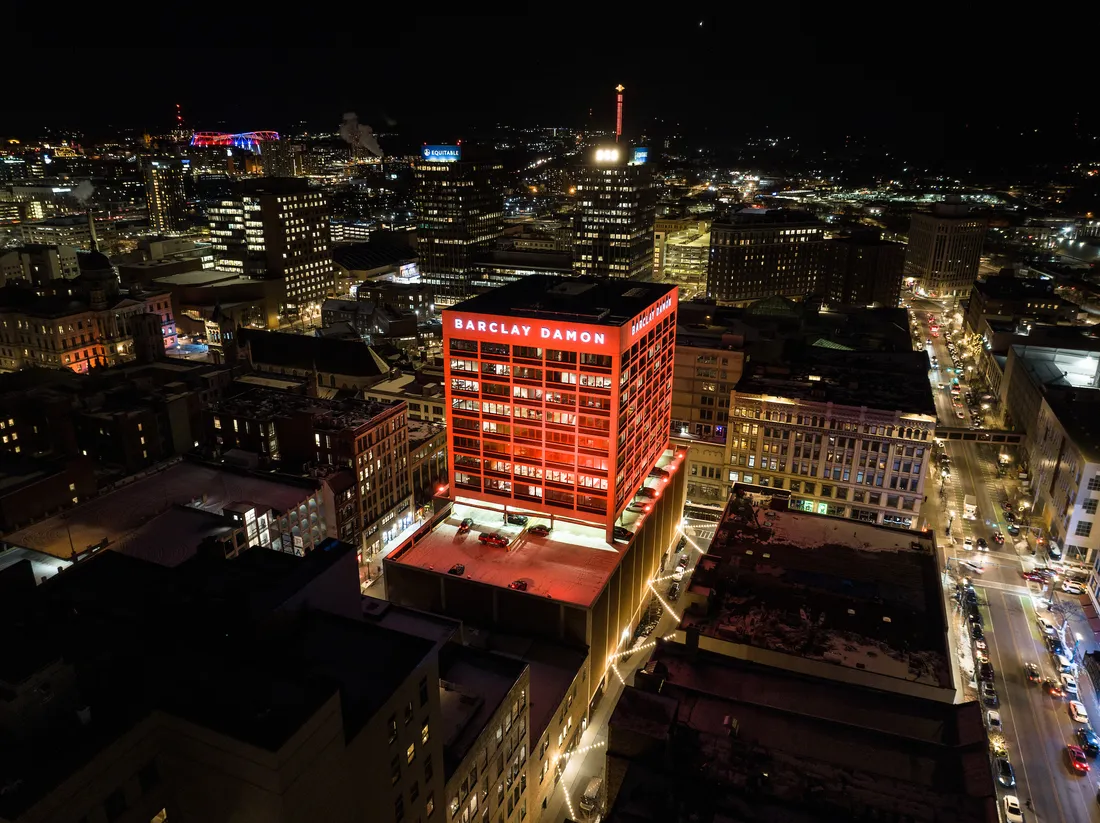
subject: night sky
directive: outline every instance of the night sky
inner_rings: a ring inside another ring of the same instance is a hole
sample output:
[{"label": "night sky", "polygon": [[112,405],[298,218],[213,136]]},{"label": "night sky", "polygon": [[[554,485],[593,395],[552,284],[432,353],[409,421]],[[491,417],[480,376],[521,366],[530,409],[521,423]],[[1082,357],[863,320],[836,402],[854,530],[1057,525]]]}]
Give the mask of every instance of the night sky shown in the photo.
[{"label": "night sky", "polygon": [[[335,128],[343,111],[354,110],[379,133],[393,128],[414,139],[445,141],[493,123],[610,127],[615,83],[627,86],[627,128],[640,131],[658,116],[707,142],[754,133],[791,133],[802,139],[834,144],[850,131],[908,152],[937,153],[964,137],[1030,128],[1064,137],[1085,105],[1060,92],[1050,70],[1070,78],[1078,60],[1069,48],[1051,54],[1056,66],[1030,59],[1033,20],[1008,18],[1003,4],[977,8],[965,3],[779,3],[699,4],[689,14],[670,4],[616,4],[619,13],[593,12],[587,4],[508,4],[506,14],[402,14],[392,5],[376,14],[377,4],[326,6],[324,17],[278,21],[273,6],[262,12],[253,6],[175,6],[83,21],[104,45],[93,49],[57,49],[57,32],[27,27],[25,63],[14,53],[11,65],[35,66],[38,76],[20,82],[29,89],[38,81],[49,94],[7,94],[0,110],[0,132],[32,136],[38,123],[96,133],[115,125],[156,130],[169,126],[176,102],[182,103],[189,128],[284,129],[298,121]],[[89,93],[78,80],[91,67],[98,93]],[[158,48],[129,48],[126,42],[160,43]],[[454,12],[465,5],[432,5]]]}]

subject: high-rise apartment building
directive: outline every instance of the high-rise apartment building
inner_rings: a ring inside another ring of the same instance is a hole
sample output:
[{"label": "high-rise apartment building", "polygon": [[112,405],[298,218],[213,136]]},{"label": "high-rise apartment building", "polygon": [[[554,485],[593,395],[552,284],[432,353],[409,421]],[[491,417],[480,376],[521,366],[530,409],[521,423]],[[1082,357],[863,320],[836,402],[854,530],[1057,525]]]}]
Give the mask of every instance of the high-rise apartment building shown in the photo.
[{"label": "high-rise apartment building", "polygon": [[448,431],[453,497],[603,526],[608,531],[668,445],[677,301],[676,287],[627,281],[531,275],[524,280],[480,295],[444,311],[445,383],[450,416]]},{"label": "high-rise apartment building", "polygon": [[304,306],[321,300],[332,292],[336,280],[330,245],[330,202],[323,192],[309,187],[307,182],[288,178],[263,178],[239,183],[230,197],[223,199],[210,209],[211,241],[221,269],[238,272],[244,277],[285,281],[285,304],[300,310]]},{"label": "high-rise apartment building", "polygon": [[150,226],[153,231],[160,233],[181,231],[185,226],[185,210],[184,171],[182,163],[176,160],[153,160],[146,164],[144,168],[146,195]]},{"label": "high-rise apartment building", "polygon": [[262,159],[264,175],[268,177],[299,177],[303,172],[303,146],[283,139],[264,142],[262,152]]},{"label": "high-rise apartment building", "polygon": [[932,295],[967,295],[977,276],[986,225],[985,219],[973,216],[969,208],[956,195],[935,206],[931,213],[913,213],[911,220],[908,248],[906,252],[904,276],[915,281],[916,285]]},{"label": "high-rise apartment building", "polygon": [[821,292],[825,284],[827,267],[824,225],[810,214],[798,211],[747,209],[714,223],[711,230],[707,295],[721,303],[733,304],[775,295],[799,298]]},{"label": "high-rise apartment building", "polygon": [[826,256],[828,263],[828,285],[824,295],[831,304],[894,307],[898,305],[902,285],[905,251],[904,245],[883,240],[875,233],[858,233],[851,236],[827,241]]},{"label": "high-rise apartment building", "polygon": [[649,279],[653,272],[655,208],[655,196],[650,169],[645,161],[646,155],[641,149],[632,151],[625,146],[594,148],[587,163],[580,168],[576,180],[577,195],[574,228],[574,271],[579,275],[593,275],[632,279]]},{"label": "high-rise apartment building", "polygon": [[503,164],[488,160],[462,160],[460,146],[423,146],[421,159],[414,164],[414,192],[417,227],[417,249],[423,281],[432,285],[438,304],[452,304],[474,293],[471,281],[474,277],[474,257],[491,249],[503,232],[504,203],[502,181]]}]

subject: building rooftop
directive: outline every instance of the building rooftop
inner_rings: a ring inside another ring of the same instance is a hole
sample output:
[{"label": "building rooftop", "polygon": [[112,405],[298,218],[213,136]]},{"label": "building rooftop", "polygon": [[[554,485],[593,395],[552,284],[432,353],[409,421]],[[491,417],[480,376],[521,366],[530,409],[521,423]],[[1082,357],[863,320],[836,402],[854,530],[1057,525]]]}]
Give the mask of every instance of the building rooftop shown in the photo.
[{"label": "building rooftop", "polygon": [[375,243],[353,243],[335,247],[332,252],[334,262],[350,271],[369,271],[393,267],[405,263],[418,260],[417,253],[408,247]]},{"label": "building rooftop", "polygon": [[[179,544],[150,524],[159,516],[177,506],[192,506],[205,512],[220,515],[226,507],[243,500],[282,512],[302,502],[316,486],[311,481],[287,478],[275,480],[272,475],[257,476],[187,461],[178,463],[60,514],[5,536],[7,544],[32,549],[61,558],[67,558],[105,540],[110,548],[158,562],[178,556],[175,546]],[[214,526],[210,519],[190,518],[185,521],[191,536]],[[170,522],[178,522],[174,514]]]},{"label": "building rooftop", "polygon": [[[590,608],[617,566],[627,544],[608,545],[604,528],[555,519],[552,531],[545,537],[534,537],[526,530],[537,524],[551,525],[549,517],[532,513],[526,527],[505,525],[503,511],[466,505],[460,495],[449,516],[426,535],[388,555],[387,561],[429,570],[445,576],[456,563],[462,565],[464,578],[499,588],[507,588],[513,581],[522,580],[528,585],[525,594]],[[481,544],[477,537],[483,532],[504,534],[512,541],[506,550]],[[624,512],[619,521],[628,529],[635,530],[640,514]],[[464,534],[458,534],[459,525],[466,516],[474,520],[473,526]],[[668,449],[655,465],[662,467],[670,464],[674,451]],[[654,478],[648,478],[645,485],[656,486],[660,482]],[[511,511],[522,511],[513,505]]]},{"label": "building rooftop", "polygon": [[[298,607],[312,585],[338,562],[350,570],[345,587],[358,599],[353,546],[330,540],[303,559],[257,548],[230,562],[199,558],[172,570],[110,552],[95,556],[50,579],[21,602],[19,613],[5,613],[11,604],[0,603],[0,612],[9,626],[33,627],[33,662],[40,668],[60,659],[73,668],[73,677],[58,679],[76,694],[57,693],[58,703],[75,700],[92,708],[87,721],[50,722],[28,737],[13,739],[9,727],[0,732],[0,784],[10,787],[0,797],[0,816],[14,818],[155,710],[178,716],[219,734],[268,751],[278,751],[326,702],[339,709],[345,734],[350,740],[436,647],[435,642],[356,618]],[[142,649],[141,663],[133,663],[134,648]],[[284,619],[269,619],[273,612],[283,612]],[[326,581],[324,595],[334,594]],[[38,721],[28,713],[25,724]],[[2,664],[13,662],[6,652]]]},{"label": "building rooftop", "polygon": [[974,283],[973,289],[987,299],[1002,300],[1016,300],[1034,298],[1041,298],[1045,301],[1067,306],[1073,305],[1054,295],[1054,280],[1036,277],[1028,278],[1017,277],[1013,274],[998,274]]},{"label": "building rooftop", "polygon": [[473,261],[474,265],[536,271],[554,274],[570,274],[573,269],[572,252],[563,252],[508,250],[492,250],[476,256]]},{"label": "building rooftop", "polygon": [[[653,658],[662,678],[661,699],[675,701],[675,723],[691,731],[696,752],[687,756],[703,761],[706,779],[729,779],[767,758],[777,764],[777,772],[789,770],[808,776],[809,782],[836,787],[848,796],[875,798],[873,805],[891,805],[889,797],[904,797],[907,804],[932,807],[942,818],[987,820],[988,802],[995,798],[981,708],[975,701],[959,704],[934,701],[785,670],[703,651],[689,657],[684,648],[669,644],[656,649]],[[630,701],[612,719],[612,737],[616,722],[650,726],[667,703],[654,706],[651,694],[637,712]],[[751,750],[753,758],[740,759]]]},{"label": "building rooftop", "polygon": [[585,277],[569,278],[533,273],[519,280],[468,299],[449,309],[451,311],[581,322],[609,326],[622,326],[658,300],[675,291],[676,287],[671,285],[621,279],[602,279]]},{"label": "building rooftop", "polygon": [[409,447],[410,451],[414,449],[418,446],[432,439],[445,432],[446,428],[444,424],[425,421],[420,421],[410,420],[408,423],[408,431]]},{"label": "building rooftop", "polygon": [[936,418],[936,409],[927,373],[930,364],[924,351],[857,351],[829,338],[819,338],[808,344],[800,340],[787,340],[779,363],[771,363],[763,358],[747,358],[743,375],[735,387],[739,393],[752,393],[915,414]]},{"label": "building rooftop", "polygon": [[756,227],[767,227],[781,225],[791,227],[805,227],[809,226],[824,228],[825,224],[820,221],[811,213],[797,210],[777,209],[745,208],[714,222],[712,229],[750,229]]},{"label": "building rooftop", "polygon": [[1022,344],[1018,344],[1010,347],[1018,360],[1039,386],[1061,388],[1096,388],[1100,379],[1100,352],[1094,350],[1092,345],[1085,348],[1068,347],[1060,348]]},{"label": "building rooftop", "polygon": [[396,400],[386,403],[374,400],[342,399],[326,399],[299,394],[290,394],[258,387],[248,389],[233,397],[225,399],[212,408],[213,413],[266,421],[298,415],[310,415],[314,428],[328,431],[357,430],[396,408],[402,401]]},{"label": "building rooftop", "polygon": [[1081,453],[1086,462],[1100,463],[1100,388],[1086,388],[1047,396],[1047,402],[1068,436]]},{"label": "building rooftop", "polygon": [[444,738],[445,781],[454,774],[508,694],[527,668],[523,661],[455,644],[449,644],[441,648],[439,666],[440,682],[439,686]]},{"label": "building rooftop", "polygon": [[[241,277],[239,273],[215,269],[201,269],[155,278],[154,283],[166,286],[217,286],[221,287],[240,282],[254,282]],[[155,265],[160,265],[164,261],[154,261]]]},{"label": "building rooftop", "polygon": [[829,674],[831,666],[859,670],[906,683],[914,683],[954,692],[946,639],[947,629],[933,535],[819,515],[757,508],[735,488],[709,548],[692,579],[691,592],[714,597],[714,607],[700,614],[689,608],[680,627],[722,640],[777,652],[775,665],[786,666],[781,657],[787,655],[828,664],[817,668],[823,677],[852,680],[847,676]]},{"label": "building rooftop", "polygon": [[252,362],[299,369],[309,372],[317,371],[359,377],[379,377],[390,373],[390,364],[380,355],[376,349],[361,342],[253,329],[241,328],[238,335],[240,343],[248,346]]}]

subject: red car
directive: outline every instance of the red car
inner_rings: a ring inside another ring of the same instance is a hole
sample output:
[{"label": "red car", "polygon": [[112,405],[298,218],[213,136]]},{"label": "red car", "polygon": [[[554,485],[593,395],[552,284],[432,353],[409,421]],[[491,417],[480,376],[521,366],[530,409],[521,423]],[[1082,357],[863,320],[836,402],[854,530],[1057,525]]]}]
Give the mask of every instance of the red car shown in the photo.
[{"label": "red car", "polygon": [[998,544],[1002,544],[1006,541],[1003,535],[999,530],[994,532],[991,536],[993,541]]},{"label": "red car", "polygon": [[1070,745],[1066,747],[1067,754],[1067,758],[1072,769],[1076,772],[1084,774],[1091,769],[1084,751],[1079,747],[1074,745]]},{"label": "red car", "polygon": [[479,542],[483,544],[490,544],[497,547],[507,547],[510,541],[504,536],[498,533],[481,533],[478,538]]},{"label": "red car", "polygon": [[1026,580],[1034,582],[1044,582],[1044,576],[1036,572],[1032,571],[1022,572],[1022,577]]}]

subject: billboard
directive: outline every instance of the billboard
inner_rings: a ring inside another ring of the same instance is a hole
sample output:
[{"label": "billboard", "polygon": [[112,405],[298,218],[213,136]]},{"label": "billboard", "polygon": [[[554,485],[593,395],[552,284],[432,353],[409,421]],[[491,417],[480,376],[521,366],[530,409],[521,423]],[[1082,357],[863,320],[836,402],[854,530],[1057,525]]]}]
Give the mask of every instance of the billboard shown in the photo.
[{"label": "billboard", "polygon": [[646,163],[648,159],[648,148],[642,147],[633,149],[630,165],[641,165]]},{"label": "billboard", "polygon": [[459,160],[461,150],[460,146],[454,145],[422,145],[422,159],[431,162],[455,162]]}]

